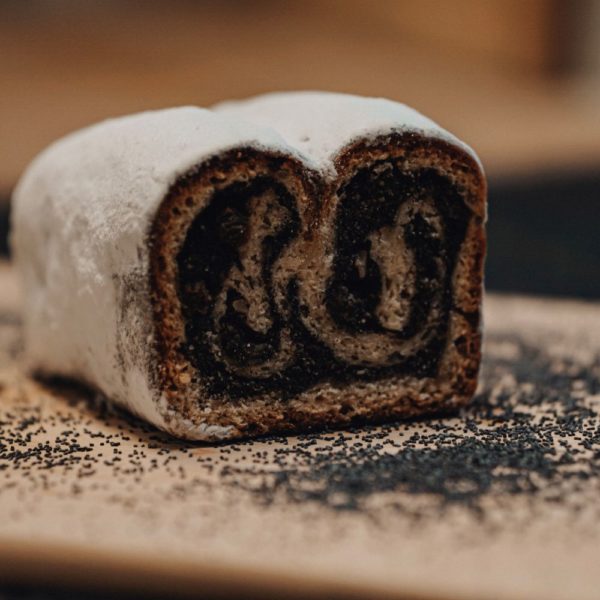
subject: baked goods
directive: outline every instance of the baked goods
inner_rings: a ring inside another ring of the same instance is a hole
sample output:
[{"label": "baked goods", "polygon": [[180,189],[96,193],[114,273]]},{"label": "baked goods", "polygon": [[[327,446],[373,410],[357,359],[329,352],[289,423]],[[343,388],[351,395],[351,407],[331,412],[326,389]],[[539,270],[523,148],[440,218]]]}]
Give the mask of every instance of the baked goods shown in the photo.
[{"label": "baked goods", "polygon": [[145,113],[97,125],[58,142],[33,163],[15,193],[13,244],[26,289],[25,324],[28,365],[38,372],[79,378],[174,435],[191,439],[214,440],[408,416],[457,406],[469,400],[475,389],[480,351],[479,315],[484,247],[485,181],[475,154],[457,140],[411,109],[389,101],[324,94],[284,94],[221,106],[213,112],[190,108]]}]

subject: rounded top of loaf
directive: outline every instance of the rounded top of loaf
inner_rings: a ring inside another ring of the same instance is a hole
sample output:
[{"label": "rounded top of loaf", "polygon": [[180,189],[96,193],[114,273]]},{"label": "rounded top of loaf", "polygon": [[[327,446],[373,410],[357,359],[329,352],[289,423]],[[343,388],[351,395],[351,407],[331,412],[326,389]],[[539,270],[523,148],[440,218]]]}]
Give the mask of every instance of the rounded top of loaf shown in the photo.
[{"label": "rounded top of loaf", "polygon": [[479,163],[477,155],[469,146],[425,116],[405,104],[383,98],[363,97],[347,94],[311,91],[269,93],[245,100],[220,103],[212,107],[216,112],[243,119],[261,126],[274,128],[290,144],[306,155],[322,170],[334,170],[333,162],[341,150],[359,139],[372,138],[396,132],[414,132],[424,136],[443,140],[456,146],[470,155]]}]

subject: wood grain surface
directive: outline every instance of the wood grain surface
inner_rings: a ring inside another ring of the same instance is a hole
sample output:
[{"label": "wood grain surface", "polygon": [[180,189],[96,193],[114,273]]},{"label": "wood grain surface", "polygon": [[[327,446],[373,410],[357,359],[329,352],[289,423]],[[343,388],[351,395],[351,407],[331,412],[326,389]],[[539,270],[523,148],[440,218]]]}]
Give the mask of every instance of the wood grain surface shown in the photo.
[{"label": "wood grain surface", "polygon": [[18,289],[9,266],[0,268],[0,582],[33,582],[179,594],[272,597],[491,598],[588,599],[598,598],[600,526],[600,366],[600,304],[490,295],[486,302],[485,358],[480,388],[472,407],[460,414],[383,426],[216,446],[179,443],[112,407],[97,394],[65,382],[39,382],[22,372]]}]

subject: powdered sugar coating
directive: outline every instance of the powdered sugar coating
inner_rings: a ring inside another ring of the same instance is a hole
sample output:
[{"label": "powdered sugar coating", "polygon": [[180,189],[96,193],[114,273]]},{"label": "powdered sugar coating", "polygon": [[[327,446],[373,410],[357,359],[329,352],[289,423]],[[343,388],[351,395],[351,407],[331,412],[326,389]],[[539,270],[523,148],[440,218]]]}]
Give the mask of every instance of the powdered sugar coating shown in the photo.
[{"label": "powdered sugar coating", "polygon": [[261,126],[274,128],[292,146],[304,153],[314,164],[313,166],[325,174],[333,175],[335,171],[333,161],[341,150],[356,140],[372,138],[394,132],[414,131],[424,136],[444,140],[464,150],[481,165],[475,152],[460,140],[428,118],[404,104],[381,98],[372,98],[336,93],[308,91],[294,92],[270,93],[245,100],[220,103],[212,108],[217,112],[249,121]]},{"label": "powdered sugar coating", "polygon": [[[147,234],[156,210],[177,177],[207,159],[233,147],[249,147],[294,154],[274,131],[267,130],[198,108],[184,107],[143,113],[106,121],[65,137],[47,148],[29,167],[14,192],[12,245],[25,292],[23,309],[27,366],[40,372],[78,378],[97,387],[114,400],[159,426],[174,431],[178,426],[176,418],[167,428],[163,417],[166,409],[152,383],[153,331],[148,277],[149,253]],[[224,437],[227,432],[210,431],[210,437]],[[180,423],[187,430],[190,424]]]}]

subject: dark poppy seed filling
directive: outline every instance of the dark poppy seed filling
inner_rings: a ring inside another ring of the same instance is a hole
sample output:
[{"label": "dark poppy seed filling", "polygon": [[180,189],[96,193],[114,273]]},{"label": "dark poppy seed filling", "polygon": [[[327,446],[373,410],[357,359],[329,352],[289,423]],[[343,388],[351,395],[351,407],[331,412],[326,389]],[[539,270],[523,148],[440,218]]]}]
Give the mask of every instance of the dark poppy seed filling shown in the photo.
[{"label": "dark poppy seed filling", "polygon": [[241,386],[244,392],[256,392],[273,387],[272,379],[277,379],[282,367],[291,359],[291,346],[283,347],[286,327],[275,303],[273,273],[276,262],[284,250],[299,233],[300,223],[294,200],[284,186],[266,177],[259,177],[249,182],[236,182],[214,194],[209,204],[195,219],[189,229],[177,259],[179,274],[179,294],[185,321],[186,339],[184,353],[215,392],[225,389],[231,393]]},{"label": "dark poppy seed filling", "polygon": [[[357,376],[370,378],[413,370],[418,375],[433,375],[445,347],[452,300],[452,279],[461,244],[465,236],[470,213],[461,196],[450,180],[431,168],[406,172],[391,160],[382,160],[360,170],[338,191],[339,201],[335,224],[335,253],[331,276],[327,284],[325,298],[327,308],[335,329],[353,335],[362,347],[352,353],[349,362],[357,366]],[[374,364],[369,357],[380,355],[380,365]]]},{"label": "dark poppy seed filling", "polygon": [[[190,226],[177,259],[179,275],[178,289],[185,323],[186,341],[180,350],[194,366],[209,393],[235,399],[273,392],[283,398],[294,396],[324,381],[342,385],[358,380],[371,381],[396,375],[433,376],[447,343],[449,318],[452,307],[452,276],[471,212],[450,180],[431,168],[405,172],[390,158],[357,170],[338,192],[339,203],[333,222],[333,260],[329,278],[318,284],[329,324],[306,324],[312,308],[300,300],[298,281],[305,273],[281,259],[301,231],[301,222],[294,198],[283,185],[263,175],[249,182],[236,182],[215,193]],[[343,340],[357,340],[355,350]]]}]

